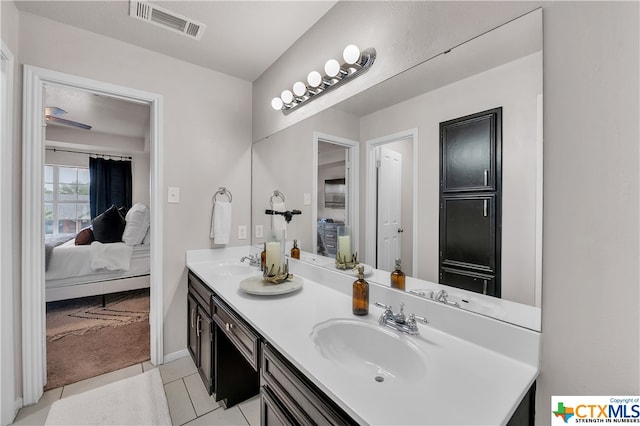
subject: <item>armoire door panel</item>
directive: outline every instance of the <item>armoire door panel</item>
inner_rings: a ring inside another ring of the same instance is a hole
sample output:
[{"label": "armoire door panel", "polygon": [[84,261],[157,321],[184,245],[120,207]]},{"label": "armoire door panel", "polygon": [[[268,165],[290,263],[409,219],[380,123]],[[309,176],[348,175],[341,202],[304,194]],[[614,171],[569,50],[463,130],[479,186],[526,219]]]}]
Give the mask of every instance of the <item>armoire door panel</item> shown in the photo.
[{"label": "armoire door panel", "polygon": [[442,199],[441,204],[441,234],[440,248],[441,254],[441,264],[445,265],[480,269],[486,272],[494,273],[496,264],[495,239],[495,195],[483,196],[475,195],[471,196],[460,196]]}]

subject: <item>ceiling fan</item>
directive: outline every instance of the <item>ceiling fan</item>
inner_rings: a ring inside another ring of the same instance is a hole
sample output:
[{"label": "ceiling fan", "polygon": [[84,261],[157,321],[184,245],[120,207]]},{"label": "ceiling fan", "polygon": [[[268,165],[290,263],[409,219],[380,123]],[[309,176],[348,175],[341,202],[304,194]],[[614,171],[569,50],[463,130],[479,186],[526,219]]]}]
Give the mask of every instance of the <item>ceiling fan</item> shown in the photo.
[{"label": "ceiling fan", "polygon": [[82,123],[62,118],[62,116],[68,113],[64,110],[58,107],[45,107],[45,118],[47,122],[75,127],[87,130],[91,130],[92,126]]}]

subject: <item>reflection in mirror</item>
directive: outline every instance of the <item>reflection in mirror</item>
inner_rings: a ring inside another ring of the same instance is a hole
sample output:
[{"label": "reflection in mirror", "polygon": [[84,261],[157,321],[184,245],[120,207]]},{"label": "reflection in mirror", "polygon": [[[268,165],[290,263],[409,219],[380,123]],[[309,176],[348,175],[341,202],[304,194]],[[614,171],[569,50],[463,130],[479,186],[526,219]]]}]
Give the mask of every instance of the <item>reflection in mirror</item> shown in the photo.
[{"label": "reflection in mirror", "polygon": [[[253,223],[270,229],[263,212],[270,193],[278,187],[293,201],[287,207],[304,211],[289,224],[288,239],[298,238],[305,252],[317,253],[318,218],[330,216],[324,209],[324,184],[318,160],[318,133],[358,142],[359,155],[350,163],[361,171],[352,173],[360,178],[353,191],[355,219],[346,219],[353,227],[360,260],[377,270],[370,279],[388,287],[390,274],[396,257],[402,258],[402,268],[407,275],[422,280],[422,288],[437,290],[447,283],[451,301],[471,296],[485,307],[482,313],[493,316],[492,298],[474,292],[490,294],[512,302],[540,307],[542,135],[542,11],[536,10],[442,54],[255,144],[253,151]],[[467,186],[441,186],[443,166],[445,179],[449,170],[462,170],[462,182],[469,170],[478,169],[480,174],[469,178]],[[467,215],[475,209],[479,217]],[[484,157],[479,145],[486,146]],[[482,142],[469,145],[474,138]]]}]

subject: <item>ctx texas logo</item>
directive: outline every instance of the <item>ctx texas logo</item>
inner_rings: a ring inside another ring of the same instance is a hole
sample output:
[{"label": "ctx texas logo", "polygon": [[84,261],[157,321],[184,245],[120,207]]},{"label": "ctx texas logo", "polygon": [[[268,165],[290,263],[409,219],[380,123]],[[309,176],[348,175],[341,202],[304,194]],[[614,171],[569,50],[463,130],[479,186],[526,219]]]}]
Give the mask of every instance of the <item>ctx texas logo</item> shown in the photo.
[{"label": "ctx texas logo", "polygon": [[565,401],[558,401],[556,409],[551,409],[554,417],[562,419],[564,423],[568,423],[571,418],[575,419],[570,423],[595,422],[617,423],[620,422],[640,422],[640,407],[638,398],[623,398],[609,397],[608,400],[601,397],[599,402],[585,402],[577,404],[565,405]]}]

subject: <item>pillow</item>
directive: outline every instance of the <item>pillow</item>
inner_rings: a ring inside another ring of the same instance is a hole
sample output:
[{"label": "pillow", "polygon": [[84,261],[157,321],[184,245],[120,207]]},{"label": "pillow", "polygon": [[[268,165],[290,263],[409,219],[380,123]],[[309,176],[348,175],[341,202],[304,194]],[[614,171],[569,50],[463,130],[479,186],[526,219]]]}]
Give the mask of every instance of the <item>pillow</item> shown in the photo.
[{"label": "pillow", "polygon": [[148,206],[142,203],[136,203],[127,213],[125,218],[126,224],[122,238],[122,240],[128,245],[137,245],[141,244],[150,226],[150,210]]},{"label": "pillow", "polygon": [[117,208],[113,205],[110,208],[95,218],[92,223],[93,233],[96,241],[103,243],[121,242],[123,233],[125,228],[125,220],[121,215]]},{"label": "pillow", "polygon": [[75,245],[87,245],[92,243],[95,239],[92,229],[89,227],[83,229],[76,235],[75,240]]},{"label": "pillow", "polygon": [[142,242],[143,245],[149,245],[150,243],[150,226]]}]

